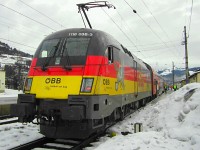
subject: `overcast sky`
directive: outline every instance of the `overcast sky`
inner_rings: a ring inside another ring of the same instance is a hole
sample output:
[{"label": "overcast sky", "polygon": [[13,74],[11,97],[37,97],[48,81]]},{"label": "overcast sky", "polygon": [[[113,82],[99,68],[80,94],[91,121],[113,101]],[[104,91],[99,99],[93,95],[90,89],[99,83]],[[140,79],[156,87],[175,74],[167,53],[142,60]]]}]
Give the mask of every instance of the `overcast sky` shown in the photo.
[{"label": "overcast sky", "polygon": [[[192,7],[192,0],[112,0],[108,0],[109,3],[114,5],[116,9],[101,8],[89,9],[87,13],[93,28],[104,31],[112,35],[122,44],[126,47],[135,55],[152,66],[156,69],[163,67],[168,68],[172,68],[172,60],[176,67],[185,67],[185,47],[181,44],[184,39],[184,26],[187,26],[188,45],[189,63],[189,67],[200,66],[199,56],[200,52],[199,46],[200,38],[200,1],[194,1]],[[43,38],[53,32],[68,28],[84,28],[84,25],[76,4],[90,2],[90,0],[19,0],[0,0],[0,41],[7,43],[12,47],[14,47],[28,53],[33,54]],[[137,13],[134,13],[132,9],[136,9]],[[191,7],[192,9],[192,18],[191,15]]]}]

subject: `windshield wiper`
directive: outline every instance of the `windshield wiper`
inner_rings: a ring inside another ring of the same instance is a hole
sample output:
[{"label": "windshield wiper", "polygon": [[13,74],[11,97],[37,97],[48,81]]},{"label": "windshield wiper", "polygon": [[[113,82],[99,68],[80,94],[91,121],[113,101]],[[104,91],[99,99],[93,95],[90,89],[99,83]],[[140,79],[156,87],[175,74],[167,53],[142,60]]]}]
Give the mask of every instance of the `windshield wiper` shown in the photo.
[{"label": "windshield wiper", "polygon": [[66,64],[65,62],[63,68],[69,71],[73,69],[72,68],[71,65],[70,60],[67,49],[65,49],[66,47],[67,42],[66,41],[68,40],[65,40],[65,42],[63,46],[63,50],[65,50],[66,54]]},{"label": "windshield wiper", "polygon": [[44,62],[44,64],[43,64],[41,69],[43,70],[41,71],[46,71],[47,69],[48,64],[49,66],[50,61],[55,55],[58,49],[59,49],[60,42],[60,40],[56,46],[54,46],[55,48],[53,55],[51,56],[52,51],[53,53],[53,47],[51,50],[49,56],[51,57],[47,57]]}]

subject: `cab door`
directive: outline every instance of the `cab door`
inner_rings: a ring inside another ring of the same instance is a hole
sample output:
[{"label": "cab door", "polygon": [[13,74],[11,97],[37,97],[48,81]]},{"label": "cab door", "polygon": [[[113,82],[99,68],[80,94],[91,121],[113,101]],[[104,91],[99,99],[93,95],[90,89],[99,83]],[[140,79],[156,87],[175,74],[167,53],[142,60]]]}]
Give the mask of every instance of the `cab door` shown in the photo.
[{"label": "cab door", "polygon": [[100,64],[99,65],[99,71],[97,75],[96,84],[94,94],[101,95],[109,94],[113,94],[112,88],[109,88],[112,86],[112,82],[110,77],[109,76],[113,71],[113,64],[114,60],[113,55],[113,50],[112,46],[108,46],[105,50],[105,53],[103,58],[102,56],[102,60]]}]

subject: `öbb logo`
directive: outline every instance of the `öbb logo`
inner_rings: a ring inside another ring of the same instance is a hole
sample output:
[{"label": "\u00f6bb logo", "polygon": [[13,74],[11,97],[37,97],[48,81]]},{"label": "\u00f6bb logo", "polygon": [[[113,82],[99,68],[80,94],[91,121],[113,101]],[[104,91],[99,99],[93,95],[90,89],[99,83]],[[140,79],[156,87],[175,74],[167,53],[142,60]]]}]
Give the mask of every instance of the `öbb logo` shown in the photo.
[{"label": "\u00f6bb logo", "polygon": [[48,84],[50,83],[55,84],[60,84],[61,82],[61,78],[46,78],[45,83]]}]

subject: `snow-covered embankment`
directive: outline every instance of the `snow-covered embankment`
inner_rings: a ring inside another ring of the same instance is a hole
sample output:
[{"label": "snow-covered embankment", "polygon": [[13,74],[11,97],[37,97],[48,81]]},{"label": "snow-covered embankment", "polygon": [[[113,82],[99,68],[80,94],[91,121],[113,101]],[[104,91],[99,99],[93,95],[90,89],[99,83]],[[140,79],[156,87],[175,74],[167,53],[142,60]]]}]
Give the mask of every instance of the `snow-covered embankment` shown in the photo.
[{"label": "snow-covered embankment", "polygon": [[[170,94],[155,104],[151,104],[147,106],[143,109],[133,114],[124,121],[119,123],[111,128],[109,132],[116,132],[118,135],[112,138],[106,137],[101,138],[99,142],[94,144],[96,150],[110,149],[117,150],[115,149],[130,150],[148,149],[155,150],[167,149],[172,150],[191,150],[189,149],[200,150],[200,88],[200,84],[196,83],[188,84],[177,91]],[[143,132],[138,133],[134,133],[134,123],[138,123],[136,122],[143,123]],[[122,135],[121,132],[130,132],[134,134]]]}]

